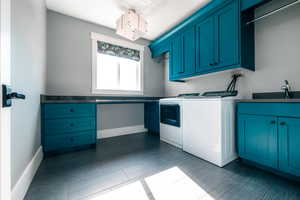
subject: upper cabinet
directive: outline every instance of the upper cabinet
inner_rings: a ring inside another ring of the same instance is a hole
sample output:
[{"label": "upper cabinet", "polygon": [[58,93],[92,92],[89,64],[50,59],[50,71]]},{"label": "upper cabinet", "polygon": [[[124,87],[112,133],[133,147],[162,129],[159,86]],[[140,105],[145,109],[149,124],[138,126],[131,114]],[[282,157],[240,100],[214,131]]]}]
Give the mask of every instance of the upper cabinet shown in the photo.
[{"label": "upper cabinet", "polygon": [[170,69],[170,76],[173,77],[180,77],[184,72],[185,71],[183,63],[183,39],[182,35],[177,35],[179,36],[174,37],[172,41],[171,42],[171,46],[170,65],[172,66]]},{"label": "upper cabinet", "polygon": [[184,70],[184,75],[190,75],[194,74],[196,69],[195,68],[196,60],[195,49],[196,44],[195,35],[195,29],[196,28],[192,27],[188,29],[183,33],[183,63],[185,71]]},{"label": "upper cabinet", "polygon": [[214,15],[215,23],[215,39],[216,43],[215,54],[215,61],[216,67],[222,68],[239,64],[239,29],[240,15],[238,5],[238,1],[234,1],[223,8]]},{"label": "upper cabinet", "polygon": [[209,18],[202,21],[198,24],[196,26],[196,34],[197,38],[196,45],[197,43],[196,54],[196,59],[197,63],[196,68],[196,72],[200,72],[202,71],[209,70],[216,64],[215,57],[215,37],[214,33],[215,29],[215,22],[213,17],[209,17]]},{"label": "upper cabinet", "polygon": [[197,67],[197,72],[204,72],[235,65],[239,63],[239,16],[238,5],[237,1],[230,4],[217,12],[213,15],[201,21],[197,25],[197,47],[196,51]]},{"label": "upper cabinet", "polygon": [[170,59],[170,63],[172,67],[170,69],[170,77],[174,80],[179,79],[184,76],[188,76],[194,74],[195,72],[195,30],[194,28],[190,28],[181,34],[175,36],[172,40],[171,44]]},{"label": "upper cabinet", "polygon": [[244,5],[243,0],[214,0],[168,33],[155,41],[149,46],[152,52],[152,56],[155,57],[167,52],[169,52],[169,73],[169,80],[175,81],[214,72],[238,68],[243,68],[255,71],[254,60],[254,24],[245,25],[249,21],[254,18],[254,10],[252,9],[242,12],[241,6]]}]

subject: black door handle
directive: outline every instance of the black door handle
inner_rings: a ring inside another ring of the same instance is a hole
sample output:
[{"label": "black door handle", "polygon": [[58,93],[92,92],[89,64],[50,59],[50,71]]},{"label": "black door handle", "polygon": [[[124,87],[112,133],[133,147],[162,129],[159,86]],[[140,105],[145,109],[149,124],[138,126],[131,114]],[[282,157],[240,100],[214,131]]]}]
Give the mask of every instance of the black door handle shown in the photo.
[{"label": "black door handle", "polygon": [[7,99],[23,99],[24,100],[25,99],[25,95],[14,92],[12,93],[7,95]]},{"label": "black door handle", "polygon": [[10,92],[13,90],[8,86],[6,85],[2,85],[2,102],[3,100],[2,105],[4,107],[10,107],[12,105],[12,101],[10,100],[15,99],[22,99],[24,100],[26,98],[25,95],[14,92]]}]

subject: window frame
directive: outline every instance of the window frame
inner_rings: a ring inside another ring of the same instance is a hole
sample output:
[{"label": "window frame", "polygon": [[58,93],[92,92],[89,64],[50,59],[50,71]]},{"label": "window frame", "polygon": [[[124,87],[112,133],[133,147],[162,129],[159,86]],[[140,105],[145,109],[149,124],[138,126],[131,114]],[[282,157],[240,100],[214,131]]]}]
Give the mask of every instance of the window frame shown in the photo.
[{"label": "window frame", "polygon": [[[144,93],[144,56],[145,46],[133,43],[133,42],[126,41],[121,39],[114,38],[109,36],[97,33],[91,32],[90,37],[91,35],[92,45],[92,94],[109,95],[124,95],[128,96],[132,95],[143,95]],[[133,90],[112,90],[98,89],[97,86],[97,62],[98,46],[97,41],[101,41],[133,49],[140,51],[140,89],[139,91]]]}]

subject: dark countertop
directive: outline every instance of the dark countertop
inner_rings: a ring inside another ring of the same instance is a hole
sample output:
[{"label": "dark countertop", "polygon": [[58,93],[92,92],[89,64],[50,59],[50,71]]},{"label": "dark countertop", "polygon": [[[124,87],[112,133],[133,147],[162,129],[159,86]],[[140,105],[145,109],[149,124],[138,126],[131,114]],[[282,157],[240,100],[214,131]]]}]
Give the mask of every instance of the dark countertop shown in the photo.
[{"label": "dark countertop", "polygon": [[113,104],[134,103],[146,103],[155,102],[162,98],[163,97],[157,97],[137,96],[61,96],[45,95],[41,95],[41,102],[42,104],[55,103],[85,103],[106,104]]},{"label": "dark countertop", "polygon": [[300,99],[239,99],[235,101],[238,103],[300,103]]}]

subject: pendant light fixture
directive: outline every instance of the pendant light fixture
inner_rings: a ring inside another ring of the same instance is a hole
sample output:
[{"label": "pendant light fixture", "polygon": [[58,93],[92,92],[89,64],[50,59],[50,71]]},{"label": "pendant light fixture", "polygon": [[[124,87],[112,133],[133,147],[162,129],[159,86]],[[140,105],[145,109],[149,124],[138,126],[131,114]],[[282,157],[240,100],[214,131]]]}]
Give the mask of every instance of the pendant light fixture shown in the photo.
[{"label": "pendant light fixture", "polygon": [[117,21],[117,29],[116,33],[119,35],[132,41],[134,41],[145,35],[147,32],[147,23],[143,17],[137,13],[136,12],[134,9],[130,9],[126,11],[126,13],[121,16]]}]

